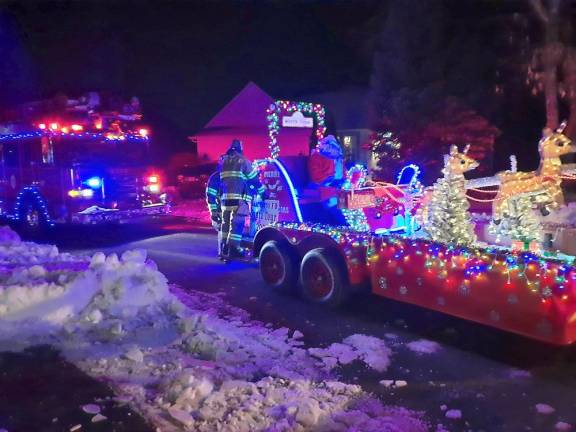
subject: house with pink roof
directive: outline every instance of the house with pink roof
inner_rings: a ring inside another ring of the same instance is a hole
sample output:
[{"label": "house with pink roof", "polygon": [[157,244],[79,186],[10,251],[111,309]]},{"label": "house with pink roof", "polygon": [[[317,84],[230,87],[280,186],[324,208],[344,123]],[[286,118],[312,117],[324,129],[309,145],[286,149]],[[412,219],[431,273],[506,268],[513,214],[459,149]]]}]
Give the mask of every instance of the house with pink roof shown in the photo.
[{"label": "house with pink roof", "polygon": [[[251,81],[226,105],[195,135],[189,138],[196,143],[198,155],[204,159],[215,161],[227,150],[232,140],[236,138],[240,139],[243,143],[245,155],[251,160],[265,158],[270,156],[269,144],[270,140],[268,131],[267,108],[276,100]],[[291,119],[287,118],[280,123],[280,129],[277,140],[281,150],[280,156],[309,155],[311,138],[314,133],[312,123],[298,118]]]}]

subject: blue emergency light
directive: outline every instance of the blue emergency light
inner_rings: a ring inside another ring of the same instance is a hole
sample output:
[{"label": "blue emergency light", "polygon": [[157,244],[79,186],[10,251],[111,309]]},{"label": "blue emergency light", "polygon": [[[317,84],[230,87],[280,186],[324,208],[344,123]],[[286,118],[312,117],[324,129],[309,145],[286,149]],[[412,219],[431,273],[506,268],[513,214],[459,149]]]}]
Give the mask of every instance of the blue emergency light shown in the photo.
[{"label": "blue emergency light", "polygon": [[92,177],[85,181],[88,186],[94,189],[98,189],[101,188],[102,184],[102,179],[99,177]]}]

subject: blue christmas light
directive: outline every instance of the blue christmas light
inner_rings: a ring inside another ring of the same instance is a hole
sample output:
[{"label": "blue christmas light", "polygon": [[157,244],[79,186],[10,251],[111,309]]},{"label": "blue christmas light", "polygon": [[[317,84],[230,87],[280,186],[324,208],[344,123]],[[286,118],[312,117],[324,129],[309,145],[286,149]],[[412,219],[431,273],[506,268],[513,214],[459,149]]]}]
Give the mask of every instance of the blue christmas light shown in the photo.
[{"label": "blue christmas light", "polygon": [[79,133],[71,132],[67,133],[61,132],[39,131],[29,132],[14,134],[10,134],[0,135],[0,141],[9,140],[18,140],[30,138],[35,138],[43,136],[61,136],[69,138],[77,138],[84,139],[88,138],[97,139],[102,139],[106,141],[138,141],[145,142],[149,140],[148,136],[143,136],[129,133],[121,135],[111,135],[108,133],[91,133],[87,132]]},{"label": "blue christmas light", "polygon": [[[408,164],[403,167],[400,171],[397,177],[397,185],[407,185],[411,192],[415,192],[421,189],[422,185],[419,179],[421,172],[420,167],[414,164]],[[412,170],[412,175],[407,183],[404,180],[404,175],[407,170]]]},{"label": "blue christmas light", "polygon": [[8,217],[13,220],[18,221],[22,208],[22,201],[24,197],[31,196],[38,206],[41,212],[44,219],[49,226],[54,226],[55,224],[51,217],[50,217],[44,197],[42,196],[37,188],[28,186],[23,188],[17,195],[14,207],[14,213]]},{"label": "blue christmas light", "polygon": [[278,168],[285,180],[288,185],[293,204],[297,215],[298,222],[302,223],[303,221],[301,212],[298,201],[297,194],[296,190],[291,180],[291,179],[282,163],[277,159],[273,159],[273,161]]}]

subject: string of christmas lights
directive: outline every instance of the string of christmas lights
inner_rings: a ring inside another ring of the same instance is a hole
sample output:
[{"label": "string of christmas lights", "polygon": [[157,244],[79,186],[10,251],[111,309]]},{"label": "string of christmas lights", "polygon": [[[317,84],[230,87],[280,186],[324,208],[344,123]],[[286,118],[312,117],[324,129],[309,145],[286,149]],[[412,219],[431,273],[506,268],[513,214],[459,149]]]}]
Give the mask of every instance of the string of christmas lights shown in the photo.
[{"label": "string of christmas lights", "polygon": [[560,257],[550,258],[537,255],[533,253],[513,251],[505,248],[469,248],[426,241],[396,238],[390,236],[379,238],[380,244],[372,248],[367,260],[370,264],[383,259],[386,264],[409,262],[414,267],[417,256],[423,263],[428,275],[444,281],[447,286],[469,287],[471,283],[487,278],[493,281],[496,276],[506,281],[501,288],[506,290],[524,286],[531,292],[540,296],[544,304],[553,296],[565,301],[574,299],[570,294],[571,290],[566,288],[576,288],[576,271],[573,258]]},{"label": "string of christmas lights", "polygon": [[369,232],[370,228],[365,214],[362,209],[340,209],[345,218],[348,225],[353,231],[362,232]]},{"label": "string of christmas lights", "polygon": [[87,139],[85,138],[96,139],[102,139],[106,141],[148,141],[149,137],[136,134],[127,133],[125,134],[112,134],[108,132],[97,133],[93,132],[68,132],[36,131],[34,132],[28,132],[24,133],[0,135],[0,141],[11,140],[18,140],[30,138],[35,138],[45,136],[60,136],[68,138]]},{"label": "string of christmas lights", "polygon": [[[485,247],[469,247],[411,238],[390,234],[376,234],[359,232],[349,227],[338,227],[322,224],[277,223],[277,227],[326,235],[332,238],[348,256],[351,249],[361,247],[366,249],[366,262],[369,267],[379,261],[385,264],[409,263],[413,267],[418,262],[423,262],[423,270],[429,276],[442,280],[449,286],[468,286],[475,281],[479,281],[483,278],[491,278],[498,277],[505,281],[502,285],[502,290],[525,287],[531,292],[540,296],[543,303],[548,302],[553,295],[563,301],[576,300],[571,293],[576,287],[576,277],[575,258],[564,255],[548,256],[531,252],[519,251],[497,246]],[[419,272],[418,268],[412,267],[412,272]]]},{"label": "string of christmas lights", "polygon": [[396,136],[390,131],[384,132],[378,132],[372,141],[371,146],[371,151],[376,157],[378,161],[385,158],[389,158],[395,160],[397,160],[401,158],[400,151],[402,144]]},{"label": "string of christmas lights", "polygon": [[24,203],[34,204],[41,213],[43,219],[48,226],[54,226],[54,222],[50,216],[45,199],[36,187],[26,186],[17,195],[14,206],[14,214],[7,216],[11,219],[17,222],[22,222],[20,219],[22,212]]},{"label": "string of christmas lights", "polygon": [[270,141],[269,146],[271,157],[275,159],[279,156],[280,150],[277,139],[280,129],[280,118],[282,113],[286,113],[291,114],[295,112],[300,112],[304,114],[312,115],[316,120],[316,128],[315,133],[318,141],[324,137],[326,131],[325,120],[325,110],[324,105],[305,102],[294,102],[281,100],[277,100],[267,108],[268,132]]},{"label": "string of christmas lights", "polygon": [[368,175],[368,171],[366,167],[360,164],[356,164],[346,171],[346,179],[342,186],[342,189],[347,190],[352,190],[360,188],[365,184]]}]

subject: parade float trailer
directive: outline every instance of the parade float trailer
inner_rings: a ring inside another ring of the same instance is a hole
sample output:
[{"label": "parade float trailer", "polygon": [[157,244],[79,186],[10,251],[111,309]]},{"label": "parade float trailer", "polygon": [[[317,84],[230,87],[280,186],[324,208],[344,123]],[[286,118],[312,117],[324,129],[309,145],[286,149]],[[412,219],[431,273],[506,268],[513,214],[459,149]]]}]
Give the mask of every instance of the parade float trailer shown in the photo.
[{"label": "parade float trailer", "polygon": [[[263,207],[257,215],[257,228],[251,242],[253,256],[258,257],[261,275],[268,286],[281,291],[299,290],[306,300],[331,306],[340,305],[366,285],[376,295],[416,305],[558,345],[567,345],[576,341],[576,268],[573,256],[545,248],[544,231],[536,213],[548,214],[562,208],[560,181],[574,179],[574,175],[563,172],[559,163],[559,155],[575,151],[572,143],[558,130],[540,141],[541,168],[533,173],[516,172],[515,168],[489,179],[467,182],[463,174],[479,164],[454,146],[446,158],[442,177],[430,188],[423,188],[418,179],[418,167],[408,166],[401,171],[395,184],[370,182],[362,168],[357,166],[348,169],[341,180],[320,184],[311,181],[310,157],[282,157],[275,140],[278,130],[274,123],[281,112],[298,110],[311,115],[321,110],[311,104],[295,104],[279,100],[271,109],[270,148],[273,157],[255,162],[260,168],[260,178],[269,193]],[[473,217],[469,203],[480,204],[475,209],[485,211],[488,204],[497,210],[499,220]]]}]

